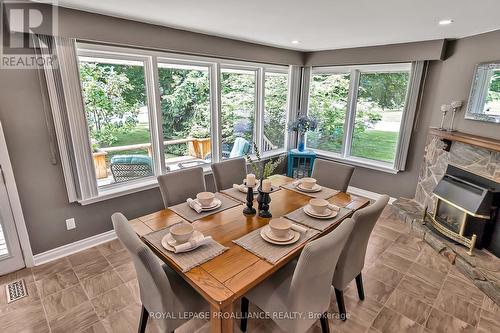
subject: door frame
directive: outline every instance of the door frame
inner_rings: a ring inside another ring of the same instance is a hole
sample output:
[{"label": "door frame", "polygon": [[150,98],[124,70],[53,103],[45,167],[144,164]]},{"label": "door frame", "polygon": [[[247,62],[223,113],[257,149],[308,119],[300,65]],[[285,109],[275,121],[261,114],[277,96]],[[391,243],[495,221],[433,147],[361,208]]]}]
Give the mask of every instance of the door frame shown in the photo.
[{"label": "door frame", "polygon": [[10,160],[2,123],[0,120],[0,164],[2,168],[12,212],[14,218],[15,226],[17,230],[17,234],[21,248],[23,257],[26,267],[33,267],[34,265],[33,253],[31,247],[23,213],[18,191],[16,185],[13,169]]}]

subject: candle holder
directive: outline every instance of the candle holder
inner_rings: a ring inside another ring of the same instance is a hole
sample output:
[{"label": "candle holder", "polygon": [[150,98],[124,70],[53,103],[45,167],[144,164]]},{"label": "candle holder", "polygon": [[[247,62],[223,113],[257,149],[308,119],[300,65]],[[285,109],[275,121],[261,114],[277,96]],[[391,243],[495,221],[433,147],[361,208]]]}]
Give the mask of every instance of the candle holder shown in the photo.
[{"label": "candle holder", "polygon": [[269,210],[269,203],[271,202],[271,198],[269,194],[269,192],[266,192],[262,191],[261,187],[258,188],[258,194],[259,192],[257,199],[258,204],[259,216],[265,218],[269,218],[273,217]]},{"label": "candle holder", "polygon": [[450,132],[454,132],[458,131],[454,128],[454,122],[457,111],[462,107],[462,101],[453,101],[450,106],[450,107],[452,110],[453,111],[451,120],[450,125],[447,131]]},{"label": "candle holder", "polygon": [[254,215],[256,214],[256,210],[257,209],[253,208],[253,204],[254,196],[253,187],[247,186],[247,193],[246,202],[246,206],[243,211],[244,214],[247,215]]},{"label": "candle holder", "polygon": [[439,130],[444,131],[446,131],[445,127],[444,129],[444,124],[447,113],[450,111],[451,107],[450,105],[445,104],[441,106],[442,116],[441,123],[439,129]]}]

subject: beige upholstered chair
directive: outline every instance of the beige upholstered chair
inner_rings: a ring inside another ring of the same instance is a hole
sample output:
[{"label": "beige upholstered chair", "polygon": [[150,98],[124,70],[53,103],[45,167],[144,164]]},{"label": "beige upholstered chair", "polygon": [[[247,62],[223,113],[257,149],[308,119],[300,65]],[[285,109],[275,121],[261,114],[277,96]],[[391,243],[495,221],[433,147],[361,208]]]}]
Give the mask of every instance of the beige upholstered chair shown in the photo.
[{"label": "beige upholstered chair", "polygon": [[236,158],[227,160],[217,163],[213,163],[211,166],[215,182],[216,190],[219,191],[231,188],[233,184],[241,184],[243,179],[246,177],[246,163],[245,158]]},{"label": "beige upholstered chair", "polygon": [[[336,230],[306,245],[297,261],[293,261],[251,290],[242,300],[242,308],[243,318],[241,322],[241,330],[246,332],[248,305],[249,300],[265,312],[271,312],[289,314],[289,318],[272,318],[284,332],[293,333],[305,333],[319,318],[324,333],[329,331],[328,319],[325,315],[328,310],[330,302],[330,293],[325,293],[325,290],[330,288],[335,266],[343,247],[353,228],[353,221],[347,218]],[[288,319],[294,315],[296,319]]]},{"label": "beige upholstered chair", "polygon": [[353,173],[354,171],[354,167],[347,165],[331,161],[320,159],[315,159],[312,172],[311,177],[317,180],[318,184],[334,189],[338,190],[342,192],[346,192]]},{"label": "beige upholstered chair", "polygon": [[123,214],[119,213],[112,214],[112,222],[117,236],[131,255],[137,274],[140,291],[140,298],[142,305],[142,311],[139,326],[139,333],[145,332],[147,321],[150,313],[165,313],[169,315],[160,320],[156,321],[162,332],[172,332],[178,327],[186,321],[183,317],[183,313],[188,312],[200,312],[208,310],[208,305],[199,294],[195,291],[174,271],[164,264],[163,265],[153,252],[141,241],[130,226],[128,221]]},{"label": "beige upholstered chair", "polygon": [[166,208],[186,201],[188,197],[194,198],[198,193],[206,191],[205,181],[202,167],[194,167],[192,168],[184,169],[167,173],[158,177],[158,181],[164,204]]},{"label": "beige upholstered chair", "polygon": [[369,206],[359,210],[354,213],[352,218],[354,222],[354,229],[346,243],[337,263],[332,283],[335,290],[340,316],[344,321],[346,318],[346,312],[343,295],[343,291],[351,281],[355,278],[360,300],[364,300],[364,293],[361,272],[364,266],[365,257],[368,243],[371,233],[376,223],[389,200],[389,196],[383,194],[376,202]]}]

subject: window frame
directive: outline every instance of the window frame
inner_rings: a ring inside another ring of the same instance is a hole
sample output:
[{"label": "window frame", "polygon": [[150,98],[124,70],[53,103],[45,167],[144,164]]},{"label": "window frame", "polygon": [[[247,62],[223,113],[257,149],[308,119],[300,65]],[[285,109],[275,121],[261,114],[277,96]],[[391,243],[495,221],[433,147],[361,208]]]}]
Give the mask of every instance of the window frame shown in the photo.
[{"label": "window frame", "polygon": [[[320,157],[376,170],[395,174],[404,169],[408,147],[409,137],[411,133],[413,121],[417,105],[417,101],[420,91],[420,85],[423,73],[423,61],[401,63],[339,66],[317,67],[312,67],[309,78],[310,83],[314,74],[322,75],[350,74],[350,78],[346,116],[344,120],[344,127],[342,145],[340,153],[332,152],[315,148],[315,150]],[[398,134],[398,141],[396,147],[395,158],[393,163],[375,160],[351,155],[353,137],[358,100],[360,78],[363,73],[401,72],[402,71],[409,71],[409,76],[405,100],[405,104]],[[307,106],[307,112],[309,112],[310,95],[311,91],[309,87]]]},{"label": "window frame", "polygon": [[[85,167],[90,170],[83,181],[90,183],[94,188],[94,194],[75,200],[81,204],[85,205],[141,191],[157,187],[158,183],[156,177],[166,172],[166,164],[164,156],[163,131],[163,120],[161,112],[161,100],[158,70],[161,64],[170,65],[198,66],[207,67],[209,72],[211,125],[211,138],[212,162],[203,166],[205,175],[211,173],[210,164],[222,161],[221,100],[221,70],[227,68],[248,70],[256,72],[255,91],[255,98],[254,137],[260,150],[262,143],[263,128],[262,124],[264,109],[265,75],[266,71],[277,71],[287,74],[287,121],[290,117],[290,112],[291,71],[290,66],[231,60],[219,58],[174,53],[100,44],[84,41],[76,41],[75,49],[78,66],[80,56],[105,59],[141,61],[144,65],[149,123],[152,148],[152,155],[154,176],[147,177],[122,183],[115,183],[99,187],[97,181],[93,164]],[[281,154],[286,151],[288,142],[288,134],[285,129],[285,147],[263,153],[262,158],[269,158]],[[86,151],[90,150],[90,139],[86,142],[73,144],[85,146]],[[88,125],[85,121],[85,131],[88,131]],[[80,76],[76,79],[80,82]]]}]

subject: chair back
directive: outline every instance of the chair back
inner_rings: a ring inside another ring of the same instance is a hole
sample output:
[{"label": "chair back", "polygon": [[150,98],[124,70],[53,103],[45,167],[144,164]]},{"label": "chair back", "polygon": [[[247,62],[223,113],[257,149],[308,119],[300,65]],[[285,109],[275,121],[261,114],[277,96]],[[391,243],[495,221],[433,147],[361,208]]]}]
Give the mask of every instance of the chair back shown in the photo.
[{"label": "chair back", "polygon": [[[302,313],[314,313],[321,314],[328,310],[330,302],[330,297],[331,281],[338,258],[353,228],[354,222],[350,219],[345,219],[335,230],[324,236],[307,244],[304,248],[300,256],[292,278],[289,296],[289,301],[290,307],[288,311]],[[299,325],[301,321],[297,321]]]},{"label": "chair back", "polygon": [[[116,213],[111,216],[114,229],[118,237],[131,256],[137,275],[139,285],[141,302],[148,312],[168,312],[173,310],[173,300],[171,286],[159,260],[156,256],[139,238],[133,230],[125,216],[120,213]],[[162,320],[157,322],[161,325],[167,325],[166,321]]]},{"label": "chair back", "polygon": [[203,169],[200,167],[195,167],[166,173],[165,175],[158,176],[158,181],[165,208],[184,202],[189,198],[194,198],[198,193],[206,191],[205,178],[204,180]]},{"label": "chair back", "polygon": [[318,184],[334,189],[338,190],[342,192],[346,192],[350,182],[353,173],[355,168],[352,166],[339,163],[322,159],[315,159],[312,172],[311,177],[317,179]]},{"label": "chair back", "polygon": [[246,154],[250,150],[250,146],[249,142],[245,139],[238,136],[235,140],[233,147],[230,153],[229,158],[240,157]]},{"label": "chair back", "polygon": [[368,242],[372,231],[376,223],[389,200],[389,196],[383,194],[376,202],[369,206],[359,210],[354,213],[352,218],[354,221],[354,230],[349,237],[338,261],[333,280],[333,286],[342,291],[363,269]]},{"label": "chair back", "polygon": [[211,166],[213,173],[216,189],[218,191],[224,190],[232,187],[233,184],[241,184],[243,179],[246,177],[246,162],[245,158],[241,157],[241,158],[232,159],[223,161],[218,163],[213,163]]}]

